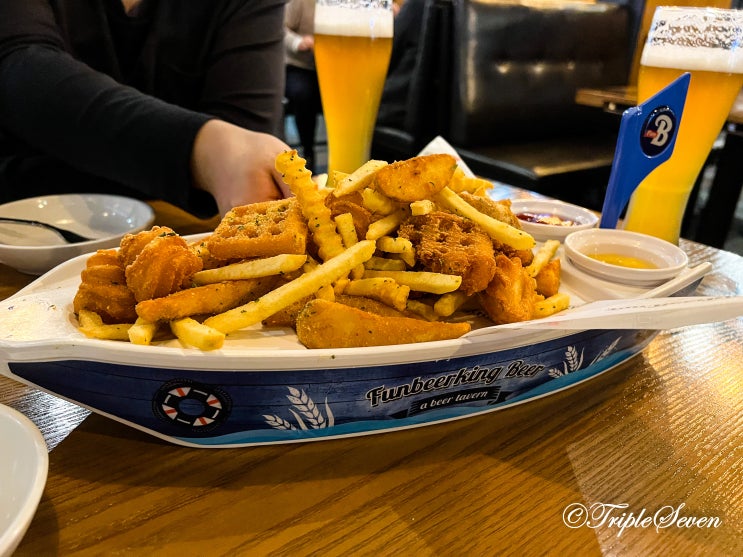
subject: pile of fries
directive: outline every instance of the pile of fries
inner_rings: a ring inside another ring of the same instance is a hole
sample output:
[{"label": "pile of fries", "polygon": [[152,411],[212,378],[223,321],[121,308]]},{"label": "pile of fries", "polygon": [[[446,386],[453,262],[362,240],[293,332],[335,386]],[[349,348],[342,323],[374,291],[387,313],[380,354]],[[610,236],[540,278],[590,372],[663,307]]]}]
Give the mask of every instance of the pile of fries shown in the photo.
[{"label": "pile of fries", "polygon": [[[279,154],[275,163],[295,198],[236,208],[226,215],[212,235],[192,245],[169,229],[160,227],[122,239],[121,249],[100,251],[89,259],[73,305],[82,333],[94,338],[120,340],[144,345],[175,336],[185,345],[205,350],[220,349],[231,333],[249,327],[292,327],[307,348],[338,348],[408,343],[457,338],[470,331],[473,315],[487,315],[495,323],[545,317],[568,307],[570,299],[559,291],[559,260],[554,257],[560,242],[549,241],[537,249],[534,239],[520,228],[508,202],[494,202],[487,197],[490,182],[466,176],[449,155],[422,156],[390,164],[372,160],[350,174],[334,172],[316,181],[295,150]],[[434,229],[442,223],[452,230]]]}]

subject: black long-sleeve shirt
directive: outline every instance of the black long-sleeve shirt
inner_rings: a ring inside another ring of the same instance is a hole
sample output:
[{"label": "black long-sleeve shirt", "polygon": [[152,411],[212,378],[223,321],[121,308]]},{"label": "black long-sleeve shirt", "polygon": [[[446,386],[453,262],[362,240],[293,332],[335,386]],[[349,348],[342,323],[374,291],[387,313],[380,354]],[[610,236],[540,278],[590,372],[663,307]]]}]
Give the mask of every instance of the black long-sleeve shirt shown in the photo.
[{"label": "black long-sleeve shirt", "polygon": [[199,214],[217,211],[210,197],[192,188],[189,167],[191,150],[196,133],[209,118],[217,117],[255,131],[276,133],[280,121],[284,74],[283,33],[283,0],[143,0],[135,17],[126,16],[120,0],[0,0],[0,201],[52,193],[98,191],[164,199]]}]

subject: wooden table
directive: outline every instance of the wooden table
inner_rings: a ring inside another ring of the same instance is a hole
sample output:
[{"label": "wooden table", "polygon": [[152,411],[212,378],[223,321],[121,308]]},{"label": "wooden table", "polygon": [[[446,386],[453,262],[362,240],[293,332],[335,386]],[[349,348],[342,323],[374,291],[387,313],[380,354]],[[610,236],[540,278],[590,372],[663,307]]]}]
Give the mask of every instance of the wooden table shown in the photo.
[{"label": "wooden table", "polygon": [[[540,555],[738,555],[743,546],[743,319],[661,332],[643,353],[586,383],[548,397],[486,415],[412,430],[337,440],[236,449],[193,449],[172,445],[47,394],[0,377],[0,402],[18,409],[34,421],[48,442],[50,463],[46,489],[34,519],[16,556],[63,555]],[[643,518],[678,511],[680,517],[710,517],[714,527],[671,526],[659,529],[644,523],[624,528],[607,523],[569,528],[562,519],[567,509],[597,504],[629,506],[623,511]],[[711,260],[716,270],[702,282],[702,292],[712,295],[743,294],[743,257],[686,241],[682,242],[693,263]],[[6,296],[32,279],[0,267],[1,295]],[[179,231],[195,232],[211,223],[185,221]],[[178,214],[158,208],[158,224],[169,224]]]},{"label": "wooden table", "polygon": [[[743,187],[743,166],[740,162],[743,157],[743,90],[729,112],[725,131],[724,144],[714,156],[712,162],[715,166],[715,172],[707,199],[698,216],[698,224],[692,238],[698,242],[717,247],[724,246],[734,219],[735,212]],[[616,86],[601,88],[589,88],[579,89],[576,94],[576,102],[581,105],[596,107],[612,113],[620,114],[629,107],[637,105],[637,86]],[[700,180],[698,180],[690,197],[690,210],[697,198]],[[685,222],[692,216],[688,210]]]}]

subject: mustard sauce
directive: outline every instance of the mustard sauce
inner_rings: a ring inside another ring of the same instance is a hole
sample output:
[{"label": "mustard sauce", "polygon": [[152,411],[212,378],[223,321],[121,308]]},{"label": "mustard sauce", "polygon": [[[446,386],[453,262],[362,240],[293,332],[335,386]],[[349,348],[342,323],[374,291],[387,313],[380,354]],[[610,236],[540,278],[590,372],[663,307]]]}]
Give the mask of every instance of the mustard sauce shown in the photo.
[{"label": "mustard sauce", "polygon": [[631,256],[609,253],[601,253],[603,254],[588,255],[592,258],[602,262],[618,266],[640,269],[654,269],[658,268],[657,265],[645,260]]}]

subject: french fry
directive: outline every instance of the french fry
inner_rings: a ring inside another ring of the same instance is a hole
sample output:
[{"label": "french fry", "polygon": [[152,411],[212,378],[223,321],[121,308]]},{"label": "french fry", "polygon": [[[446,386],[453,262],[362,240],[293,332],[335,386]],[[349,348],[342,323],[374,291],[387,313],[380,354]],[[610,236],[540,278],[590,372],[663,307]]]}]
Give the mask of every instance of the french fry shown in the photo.
[{"label": "french fry", "polygon": [[430,305],[425,303],[418,300],[408,300],[406,308],[409,311],[421,316],[428,321],[439,321],[439,315],[435,311]]},{"label": "french fry", "polygon": [[[343,243],[346,248],[350,247],[358,243],[358,238],[352,214],[350,213],[343,213],[335,217],[336,226],[341,236]],[[351,273],[354,279],[362,279],[364,272],[364,266],[360,265],[353,269]]]},{"label": "french fry", "polygon": [[390,278],[382,277],[377,277],[350,281],[344,288],[343,294],[357,296],[363,296],[380,301],[402,312],[406,307],[410,290],[408,286],[399,284]]},{"label": "french fry", "polygon": [[338,182],[333,191],[333,195],[340,197],[361,190],[371,184],[375,173],[380,169],[388,165],[386,161],[370,160],[365,163],[360,167]]},{"label": "french fry", "polygon": [[556,253],[560,245],[560,242],[556,240],[547,240],[537,251],[531,263],[525,268],[528,275],[533,278],[537,276],[541,271],[550,261]]},{"label": "french fry", "polygon": [[363,205],[373,213],[381,215],[388,215],[398,209],[398,204],[394,201],[379,191],[367,187],[361,192]]},{"label": "french fry", "polygon": [[128,331],[132,325],[131,323],[123,324],[104,324],[100,315],[90,310],[81,309],[78,313],[79,326],[79,330],[89,337],[92,338],[108,340],[129,340]]},{"label": "french fry", "polygon": [[403,271],[407,269],[407,265],[402,259],[393,259],[374,256],[364,264],[365,268],[370,270],[391,271]]},{"label": "french fry", "polygon": [[396,230],[407,215],[407,211],[404,209],[400,209],[370,224],[367,230],[366,237],[367,240],[375,240]]},{"label": "french fry", "polygon": [[436,294],[442,294],[457,290],[461,284],[462,280],[462,276],[420,271],[376,271],[367,269],[365,277],[369,278],[382,277],[386,277],[394,279],[398,283],[404,285],[409,286],[411,290]]},{"label": "french fry", "polygon": [[536,244],[534,238],[524,231],[497,220],[479,211],[462,199],[457,193],[446,187],[435,196],[435,201],[460,216],[470,219],[479,225],[495,240],[518,250],[532,249]]},{"label": "french fry", "polygon": [[173,333],[180,340],[184,343],[202,350],[207,351],[218,349],[222,347],[225,339],[225,334],[213,328],[198,322],[192,318],[188,317],[170,321],[170,327]]},{"label": "french fry", "polygon": [[448,317],[455,313],[455,312],[471,297],[462,291],[458,290],[453,292],[442,294],[434,304],[433,308],[436,314],[442,317]]},{"label": "french fry", "polygon": [[334,188],[338,185],[340,181],[347,177],[349,173],[342,172],[337,170],[331,170],[327,175],[325,183],[325,187],[330,188]]},{"label": "french fry", "polygon": [[159,324],[156,322],[150,322],[138,317],[135,322],[128,330],[128,339],[132,344],[145,345],[150,345],[154,336],[158,332]]},{"label": "french fry", "polygon": [[570,304],[570,299],[568,295],[564,293],[559,293],[535,303],[533,309],[533,318],[540,318],[552,315],[568,308]]},{"label": "french fry", "polygon": [[200,271],[193,275],[192,281],[198,285],[212,284],[227,281],[241,280],[286,274],[298,270],[305,262],[308,256],[297,254],[281,254],[275,256],[251,260]]},{"label": "french fry", "polygon": [[346,275],[355,267],[363,263],[371,257],[376,249],[375,242],[364,240],[351,247],[307,273],[269,292],[257,300],[251,302],[223,313],[208,318],[204,324],[223,332],[228,333],[257,323],[290,304],[315,293],[322,287],[330,284]]},{"label": "french fry", "polygon": [[449,188],[458,193],[465,191],[472,193],[486,191],[492,188],[493,184],[489,181],[480,178],[468,176],[465,174],[461,167],[457,166],[448,185]]},{"label": "french fry", "polygon": [[415,252],[412,242],[406,238],[386,236],[383,236],[377,240],[377,249],[383,252],[399,254],[401,259],[410,267],[414,266],[416,261]]},{"label": "french fry", "polygon": [[311,172],[305,168],[306,161],[297,154],[296,149],[282,153],[277,156],[275,164],[277,170],[282,174],[285,181],[298,200],[303,214],[306,218],[308,227],[318,248],[318,252],[323,261],[327,261],[343,251],[342,241],[337,231],[329,209],[324,202],[325,197],[319,190],[318,186],[312,181]]},{"label": "french fry", "polygon": [[424,199],[426,200],[421,200],[410,203],[411,215],[416,216],[430,214],[436,210],[436,206],[434,202],[428,199]]}]

